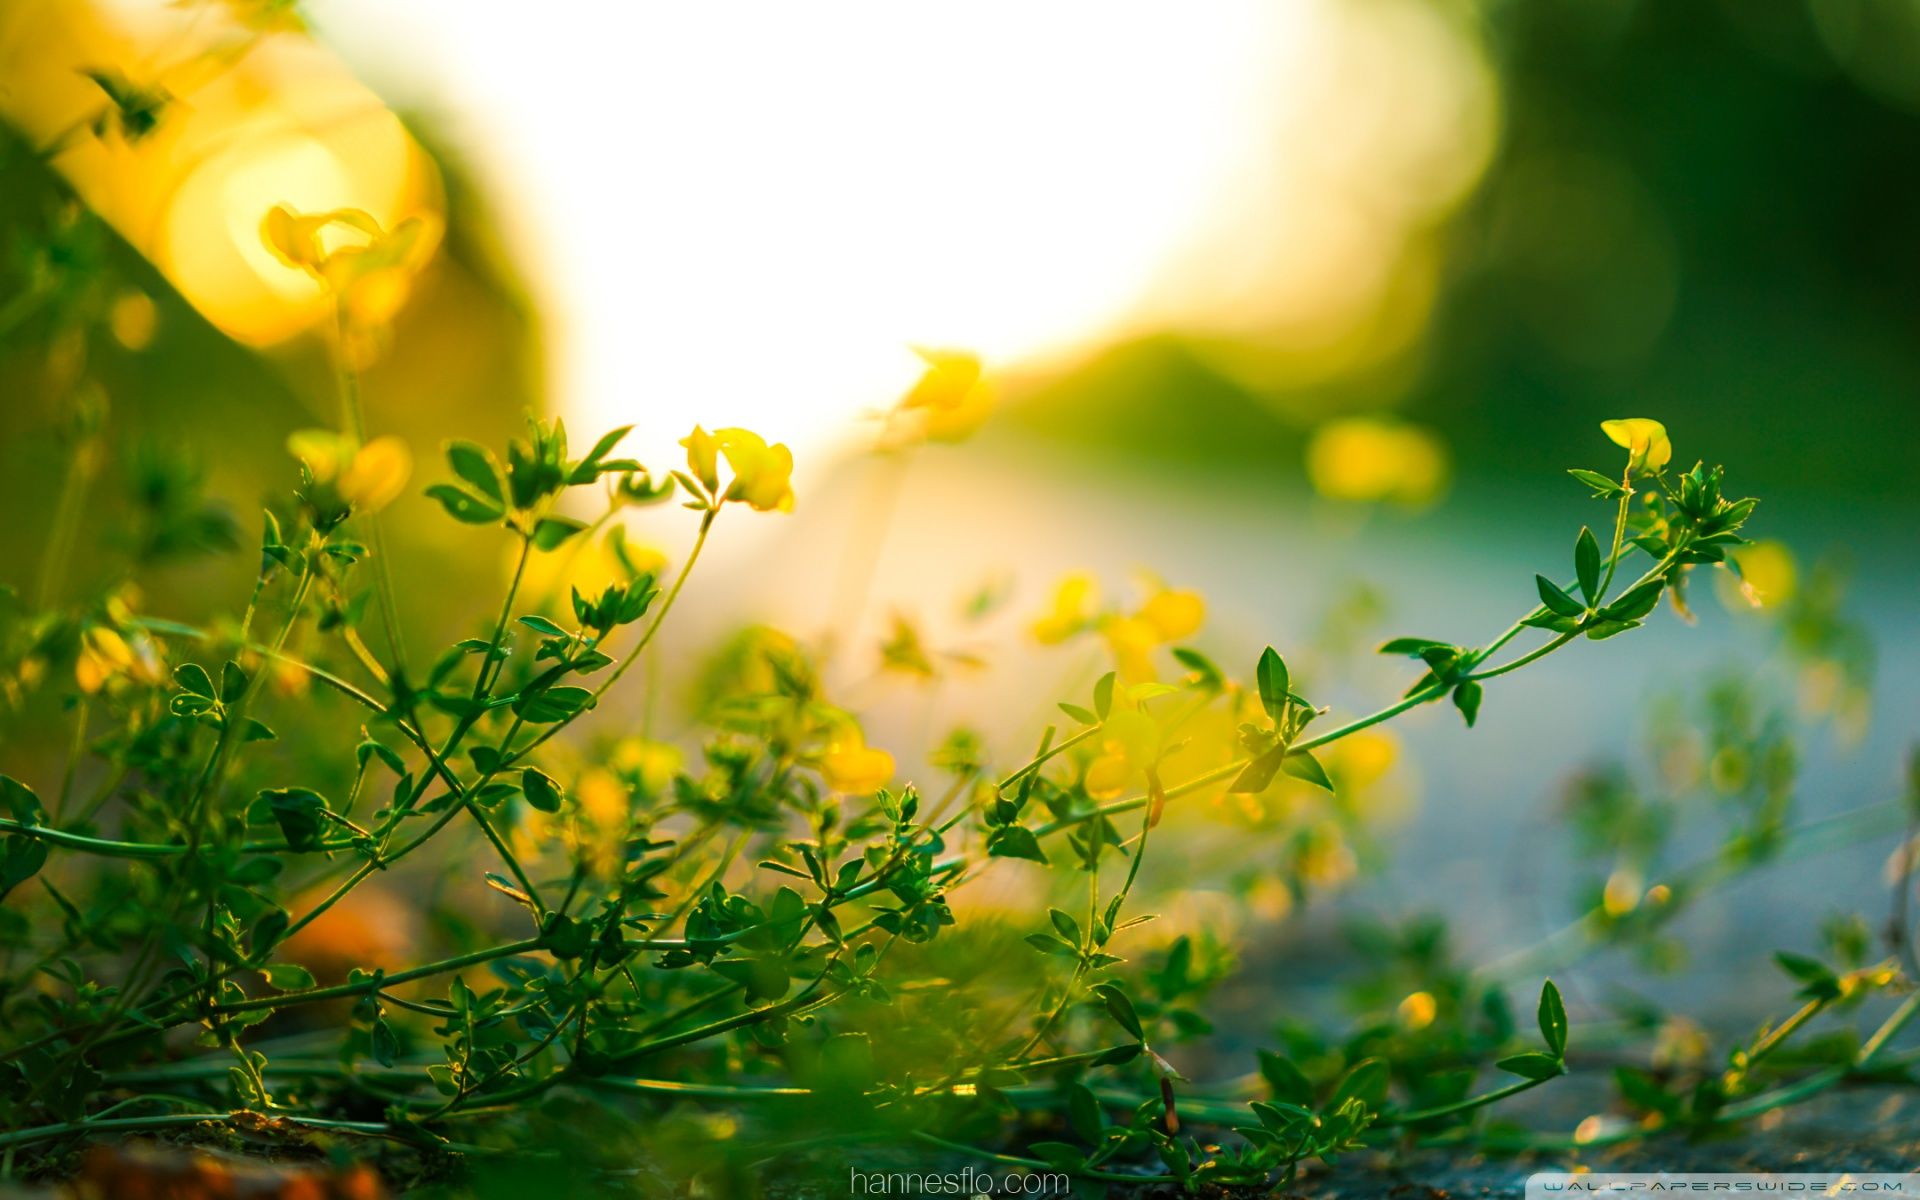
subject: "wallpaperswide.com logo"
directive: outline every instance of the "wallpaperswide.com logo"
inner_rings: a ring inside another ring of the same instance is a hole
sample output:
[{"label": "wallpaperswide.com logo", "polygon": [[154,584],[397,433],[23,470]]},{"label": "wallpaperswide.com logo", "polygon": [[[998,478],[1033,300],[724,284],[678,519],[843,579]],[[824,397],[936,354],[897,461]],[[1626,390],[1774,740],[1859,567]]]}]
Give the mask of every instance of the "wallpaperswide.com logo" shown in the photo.
[{"label": "wallpaperswide.com logo", "polygon": [[1723,1194],[1735,1195],[1838,1196],[1905,1198],[1920,1200],[1920,1173],[1833,1172],[1797,1173],[1653,1173],[1541,1172],[1526,1179],[1525,1200],[1584,1200],[1588,1197],[1621,1195],[1672,1196]]}]

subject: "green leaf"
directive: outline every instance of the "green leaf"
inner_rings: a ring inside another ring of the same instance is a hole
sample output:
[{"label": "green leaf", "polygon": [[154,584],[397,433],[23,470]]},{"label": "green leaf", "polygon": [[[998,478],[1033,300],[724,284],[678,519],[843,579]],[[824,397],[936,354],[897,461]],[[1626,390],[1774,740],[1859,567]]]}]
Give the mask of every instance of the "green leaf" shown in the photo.
[{"label": "green leaf", "polygon": [[1537,1016],[1539,1028],[1547,1047],[1556,1058],[1563,1058],[1566,1050],[1568,1031],[1568,1021],[1560,991],[1550,978],[1543,983],[1538,1005]]},{"label": "green leaf", "polygon": [[439,502],[448,514],[460,522],[479,525],[497,522],[503,517],[505,511],[503,506],[478,498],[451,484],[436,484],[426,489],[426,494]]},{"label": "green leaf", "polygon": [[563,795],[561,788],[553,779],[536,768],[528,767],[521,774],[521,789],[531,807],[546,813],[554,813],[560,811]]},{"label": "green leaf", "polygon": [[518,617],[518,623],[545,635],[563,637],[570,637],[569,632],[550,619],[543,616],[529,614]]},{"label": "green leaf", "polygon": [[572,518],[553,516],[540,518],[532,532],[532,541],[535,547],[542,551],[552,551],[569,539],[587,528],[587,523]]},{"label": "green leaf", "polygon": [[1065,958],[1079,958],[1079,951],[1077,947],[1053,935],[1045,933],[1033,933],[1025,936],[1024,940],[1036,950],[1042,953]]},{"label": "green leaf", "polygon": [[1801,994],[1811,999],[1836,999],[1841,993],[1838,976],[1824,964],[1809,957],[1785,951],[1777,951],[1774,955],[1775,961],[1785,972],[1805,985],[1801,990]]},{"label": "green leaf", "polygon": [[1259,1069],[1276,1100],[1303,1107],[1311,1106],[1313,1098],[1313,1087],[1303,1072],[1289,1058],[1261,1049],[1258,1053]]},{"label": "green leaf", "polygon": [[6,811],[16,820],[24,824],[36,825],[45,823],[45,811],[35,792],[25,784],[8,775],[0,774],[0,800],[4,801]]},{"label": "green leaf", "polygon": [[1064,940],[1077,946],[1083,941],[1081,931],[1077,921],[1069,914],[1057,908],[1053,908],[1049,910],[1049,919]]},{"label": "green leaf", "polygon": [[1388,1063],[1379,1058],[1367,1058],[1354,1065],[1339,1082],[1325,1107],[1325,1112],[1337,1112],[1348,1099],[1359,1099],[1369,1107],[1377,1111],[1384,1105],[1389,1081]]},{"label": "green leaf", "polygon": [[1455,706],[1462,714],[1468,728],[1474,727],[1483,697],[1484,690],[1481,684],[1471,679],[1459,684],[1453,691],[1452,700]]},{"label": "green leaf", "polygon": [[1269,646],[1263,652],[1256,667],[1256,679],[1260,700],[1269,717],[1278,723],[1282,718],[1290,689],[1290,678],[1288,669],[1283,659],[1273,647]]},{"label": "green leaf", "polygon": [[1402,637],[1388,641],[1378,648],[1377,653],[1386,655],[1423,658],[1427,650],[1434,649],[1456,649],[1447,643],[1431,639],[1415,637]]},{"label": "green leaf", "polygon": [[592,938],[589,927],[567,915],[555,912],[549,915],[542,927],[541,934],[544,945],[556,958],[569,959],[580,957],[590,947]]},{"label": "green leaf", "polygon": [[316,980],[310,971],[303,966],[291,963],[280,963],[265,966],[260,969],[263,978],[273,987],[282,991],[295,991],[316,987]]},{"label": "green leaf", "polygon": [[1004,825],[992,831],[987,840],[987,853],[992,857],[1006,857],[1024,859],[1044,864],[1048,861],[1032,831],[1023,826],[1015,825]]},{"label": "green leaf", "polygon": [[1091,989],[1101,1000],[1114,1021],[1138,1041],[1145,1041],[1143,1028],[1131,1000],[1119,985],[1112,983],[1100,983]]},{"label": "green leaf", "polygon": [[1097,1144],[1102,1140],[1105,1124],[1104,1115],[1097,1098],[1091,1090],[1083,1084],[1077,1082],[1069,1085],[1067,1110],[1069,1122],[1077,1135],[1087,1142]]},{"label": "green leaf", "polygon": [[249,681],[246,673],[235,661],[229,660],[223,666],[220,690],[220,698],[223,703],[231,704],[241,699],[246,690]]},{"label": "green leaf", "polygon": [[49,853],[46,843],[31,837],[11,836],[4,839],[4,851],[0,853],[0,898],[4,896],[14,888],[35,876],[45,865]]},{"label": "green leaf", "polygon": [[592,706],[594,698],[592,692],[587,689],[570,685],[550,687],[530,695],[524,694],[515,700],[511,706],[514,713],[530,723],[543,724],[564,720]]},{"label": "green leaf", "polygon": [[1586,611],[1584,606],[1543,575],[1536,575],[1537,589],[1541,600],[1547,609],[1556,614],[1571,617],[1579,617]]},{"label": "green leaf", "polygon": [[1592,489],[1597,499],[1611,499],[1625,493],[1619,482],[1599,473],[1590,470],[1575,468],[1568,471],[1570,475]]},{"label": "green leaf", "polygon": [[1556,1056],[1535,1052],[1526,1052],[1498,1060],[1495,1065],[1499,1069],[1532,1080],[1550,1079],[1565,1073],[1565,1066]]},{"label": "green leaf", "polygon": [[1280,746],[1256,757],[1245,766],[1228,789],[1230,793],[1259,793],[1267,788],[1281,768],[1286,754],[1284,746]]},{"label": "green leaf", "polygon": [[1295,751],[1285,755],[1281,762],[1281,770],[1293,777],[1297,778],[1331,792],[1335,790],[1333,784],[1318,761],[1309,751]]},{"label": "green leaf", "polygon": [[1111,711],[1112,699],[1116,676],[1114,672],[1108,672],[1096,682],[1093,693],[1095,710],[1100,720],[1105,720]]},{"label": "green leaf", "polygon": [[383,1016],[375,1020],[371,1031],[370,1040],[371,1052],[376,1061],[383,1067],[392,1067],[398,1055],[399,1049],[397,1037]]},{"label": "green leaf", "polygon": [[1060,702],[1058,706],[1061,710],[1080,724],[1090,726],[1097,724],[1099,719],[1094,713],[1082,707],[1066,702]]},{"label": "green leaf", "polygon": [[324,798],[312,790],[303,788],[265,789],[258,794],[268,805],[272,816],[280,827],[290,847],[297,850],[310,849],[319,841],[324,822],[321,814],[327,807]]},{"label": "green leaf", "polygon": [[1657,605],[1665,585],[1665,578],[1655,578],[1639,584],[1617,598],[1602,610],[1602,616],[1609,619],[1623,621],[1638,621],[1649,615]]},{"label": "green leaf", "polygon": [[187,693],[211,700],[217,699],[216,689],[207,671],[196,663],[189,662],[177,667],[173,673],[175,680]]},{"label": "green leaf", "polygon": [[1575,552],[1575,566],[1578,585],[1587,605],[1591,606],[1597,601],[1600,583],[1601,552],[1597,541],[1590,528],[1583,526],[1577,538]]},{"label": "green leaf", "polygon": [[450,465],[458,476],[498,506],[504,508],[505,496],[498,468],[492,455],[486,448],[469,441],[456,440],[448,443],[445,453]]}]

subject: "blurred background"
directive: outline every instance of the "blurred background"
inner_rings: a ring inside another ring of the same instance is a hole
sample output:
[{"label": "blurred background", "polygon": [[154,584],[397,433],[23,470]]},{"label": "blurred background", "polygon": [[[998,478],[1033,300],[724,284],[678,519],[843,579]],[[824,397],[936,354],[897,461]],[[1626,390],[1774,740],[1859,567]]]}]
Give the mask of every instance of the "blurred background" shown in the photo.
[{"label": "blurred background", "polygon": [[[578,442],[630,423],[635,456],[665,470],[692,424],[748,426],[795,450],[796,512],[723,524],[655,674],[677,679],[746,620],[821,638],[837,687],[910,774],[948,725],[969,722],[1009,761],[1108,665],[1100,646],[1036,649],[1028,629],[1070,570],[1122,607],[1165,582],[1207,597],[1200,645],[1241,675],[1268,642],[1300,657],[1316,697],[1361,713],[1405,687],[1406,671],[1369,653],[1396,633],[1479,642],[1532,603],[1531,573],[1563,574],[1573,531],[1608,519],[1564,469],[1618,469],[1600,420],[1649,415],[1668,424],[1678,463],[1727,462],[1734,492],[1761,496],[1753,597],[1701,587],[1691,629],[1670,613],[1605,647],[1580,644],[1491,689],[1477,729],[1436,708],[1399,725],[1360,859],[1378,876],[1329,906],[1251,914],[1239,1006],[1250,1024],[1271,1022],[1271,985],[1352,921],[1445,912],[1464,956],[1495,959],[1560,926],[1607,868],[1570,856],[1568,806],[1603,763],[1724,782],[1716,737],[1694,700],[1714,687],[1751,690],[1761,716],[1802,727],[1793,815],[1811,820],[1893,797],[1920,703],[1916,638],[1920,312],[1920,5],[1908,0],[1230,0],[1175,6],[969,4],[735,7],[343,1],[0,0],[0,582],[43,602],[103,571],[80,554],[51,589],[40,563],[49,526],[69,521],[90,540],[135,535],[116,492],[166,491],[188,475],[236,515],[204,536],[250,544],[260,499],[291,484],[286,434],[334,420],[324,296],[259,241],[266,210],[361,208],[384,225],[425,212],[445,233],[363,377],[370,427],[409,439],[420,466],[389,520],[408,625],[459,637],[496,605],[506,552],[422,499],[447,432],[498,444],[529,409],[564,415]],[[1773,870],[1688,914],[1686,972],[1599,961],[1567,986],[1576,1005],[1629,984],[1748,1022],[1776,1001],[1760,949],[1811,942],[1831,909],[1879,905],[1885,836]],[[878,417],[923,370],[912,346],[977,351],[994,386],[994,412],[960,444],[893,448]],[[162,553],[142,583],[147,611],[188,620],[244,602],[250,555],[179,563]],[[672,506],[637,519],[632,537],[677,561],[692,529]],[[1259,858],[1227,831],[1222,875],[1177,880],[1195,911]],[[878,644],[909,627],[940,669],[888,673]],[[1679,805],[1680,843],[1709,850],[1718,827]],[[102,420],[116,432],[97,462],[71,453]]]}]

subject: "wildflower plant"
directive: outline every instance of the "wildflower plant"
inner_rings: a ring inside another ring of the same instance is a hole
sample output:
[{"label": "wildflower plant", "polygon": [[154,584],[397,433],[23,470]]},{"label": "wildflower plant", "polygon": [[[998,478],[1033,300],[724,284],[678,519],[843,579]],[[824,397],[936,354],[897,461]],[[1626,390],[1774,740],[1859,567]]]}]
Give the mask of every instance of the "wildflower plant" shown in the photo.
[{"label": "wildflower plant", "polygon": [[[262,515],[252,583],[231,617],[193,625],[142,610],[134,593],[5,608],[0,633],[8,705],[47,691],[75,699],[71,753],[58,777],[0,776],[0,1144],[12,1162],[111,1131],[240,1127],[396,1143],[452,1161],[496,1152],[563,1153],[570,1168],[619,1170],[639,1156],[688,1169],[719,1145],[734,1164],[872,1137],[1099,1181],[1266,1186],[1353,1151],[1421,1137],[1494,1145],[1478,1114],[1567,1073],[1574,1032],[1557,986],[1527,977],[1531,1021],[1516,1020],[1505,995],[1448,970],[1438,934],[1386,940],[1425,974],[1385,1024],[1336,1049],[1303,1034],[1249,1063],[1258,1086],[1210,1096],[1181,1076],[1182,1046],[1204,1029],[1206,994],[1231,972],[1231,948],[1185,934],[1160,947],[1144,942],[1143,867],[1174,807],[1202,795],[1253,802],[1291,785],[1336,794],[1349,774],[1337,756],[1404,712],[1447,702],[1472,726],[1506,676],[1580,641],[1613,641],[1684,598],[1694,572],[1727,566],[1755,506],[1704,463],[1677,473],[1665,428],[1645,418],[1607,423],[1626,461],[1573,474],[1611,518],[1572,537],[1569,561],[1514,587],[1514,619],[1485,642],[1403,635],[1380,649],[1408,661],[1405,693],[1374,712],[1337,718],[1276,647],[1233,669],[1187,645],[1206,613],[1197,595],[1155,584],[1138,604],[1102,611],[1091,584],[1072,580],[1034,630],[1044,640],[1099,639],[1116,665],[1085,694],[1056,698],[1067,723],[1039,730],[1025,760],[996,764],[977,737],[955,730],[911,777],[834,697],[807,645],[770,632],[745,640],[717,685],[697,747],[673,748],[636,734],[610,694],[661,639],[719,519],[764,520],[794,507],[790,450],[744,429],[691,430],[683,464],[657,472],[621,454],[626,428],[577,446],[560,420],[536,420],[503,447],[453,439],[425,490],[449,521],[494,531],[517,565],[485,625],[410,664],[396,625],[374,641],[360,632],[390,589],[376,518],[415,475],[404,444],[365,431],[344,354],[342,428],[294,434],[283,495]],[[266,239],[333,289],[349,323],[380,318],[425,234],[275,210]],[[1630,1096],[1672,1127],[1701,1127],[1747,1111],[1754,1073],[1800,1023],[1905,979],[1896,963],[1840,969],[1789,957],[1804,1012],[1738,1052],[1711,1101],[1636,1082]],[[678,500],[690,514],[690,545],[670,574],[620,556],[611,580],[543,609],[525,595],[530,556],[599,538],[624,508]],[[420,895],[470,883],[415,961],[324,964],[299,950],[358,893],[394,881]],[[948,899],[1003,863],[1060,883],[1006,937],[970,928]],[[983,403],[977,360],[938,354],[903,412],[953,416]],[[1916,1007],[1910,999],[1831,1079],[1868,1068]],[[1249,839],[1247,867],[1303,892],[1315,870],[1276,865]],[[1226,730],[1214,757],[1190,767],[1203,726]],[[321,236],[336,225],[365,236],[356,249],[326,249]]]}]

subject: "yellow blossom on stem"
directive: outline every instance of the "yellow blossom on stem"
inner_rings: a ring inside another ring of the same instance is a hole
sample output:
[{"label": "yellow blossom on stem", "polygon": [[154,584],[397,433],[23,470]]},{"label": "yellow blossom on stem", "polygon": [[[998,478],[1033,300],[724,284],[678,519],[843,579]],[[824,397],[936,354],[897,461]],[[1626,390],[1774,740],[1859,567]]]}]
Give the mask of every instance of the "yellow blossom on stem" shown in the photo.
[{"label": "yellow blossom on stem", "polygon": [[1110,617],[1101,623],[1100,631],[1112,654],[1121,680],[1130,683],[1151,682],[1157,678],[1151,652],[1162,642],[1160,631],[1155,625],[1140,617]]},{"label": "yellow blossom on stem", "polygon": [[403,440],[387,434],[362,445],[353,437],[324,430],[302,430],[288,436],[288,450],[304,464],[314,484],[329,488],[341,501],[364,513],[378,512],[402,493],[412,468],[411,454]]},{"label": "yellow blossom on stem", "polygon": [[820,757],[819,768],[829,787],[838,792],[853,794],[873,793],[893,778],[896,763],[889,752],[866,746],[856,729],[834,740]]},{"label": "yellow blossom on stem", "polygon": [[690,474],[710,492],[718,492],[718,440],[700,425],[696,425],[687,438],[681,440],[679,444],[686,448]]},{"label": "yellow blossom on stem", "polygon": [[994,408],[994,387],[984,376],[979,356],[963,351],[937,350],[914,347],[914,351],[927,365],[927,370],[895,406],[897,412],[919,414],[922,422],[920,430],[928,440],[951,443],[966,439],[982,425]]},{"label": "yellow blossom on stem", "polygon": [[758,435],[742,428],[724,428],[713,435],[734,474],[724,499],[744,501],[757,511],[791,511],[794,506],[794,494],[791,487],[792,455],[787,445],[776,443],[770,445]]},{"label": "yellow blossom on stem", "polygon": [[262,221],[261,236],[268,248],[286,264],[306,271],[332,292],[345,323],[364,330],[388,322],[406,302],[415,275],[431,256],[441,234],[437,219],[425,214],[411,216],[384,230],[370,214],[358,209],[340,209],[304,215],[283,204],[270,211]]},{"label": "yellow blossom on stem", "polygon": [[1203,625],[1206,610],[1203,598],[1195,591],[1179,589],[1162,589],[1150,596],[1135,616],[1154,629],[1163,642],[1178,641],[1192,636]]},{"label": "yellow blossom on stem", "polygon": [[1601,426],[1604,433],[1615,443],[1630,451],[1629,472],[1657,472],[1671,460],[1672,450],[1665,426],[1660,421],[1644,418],[1627,418],[1604,421]]},{"label": "yellow blossom on stem", "polygon": [[1074,574],[1063,579],[1056,590],[1050,610],[1032,625],[1032,632],[1038,641],[1051,645],[1063,642],[1086,627],[1098,598],[1098,585],[1090,575]]}]

